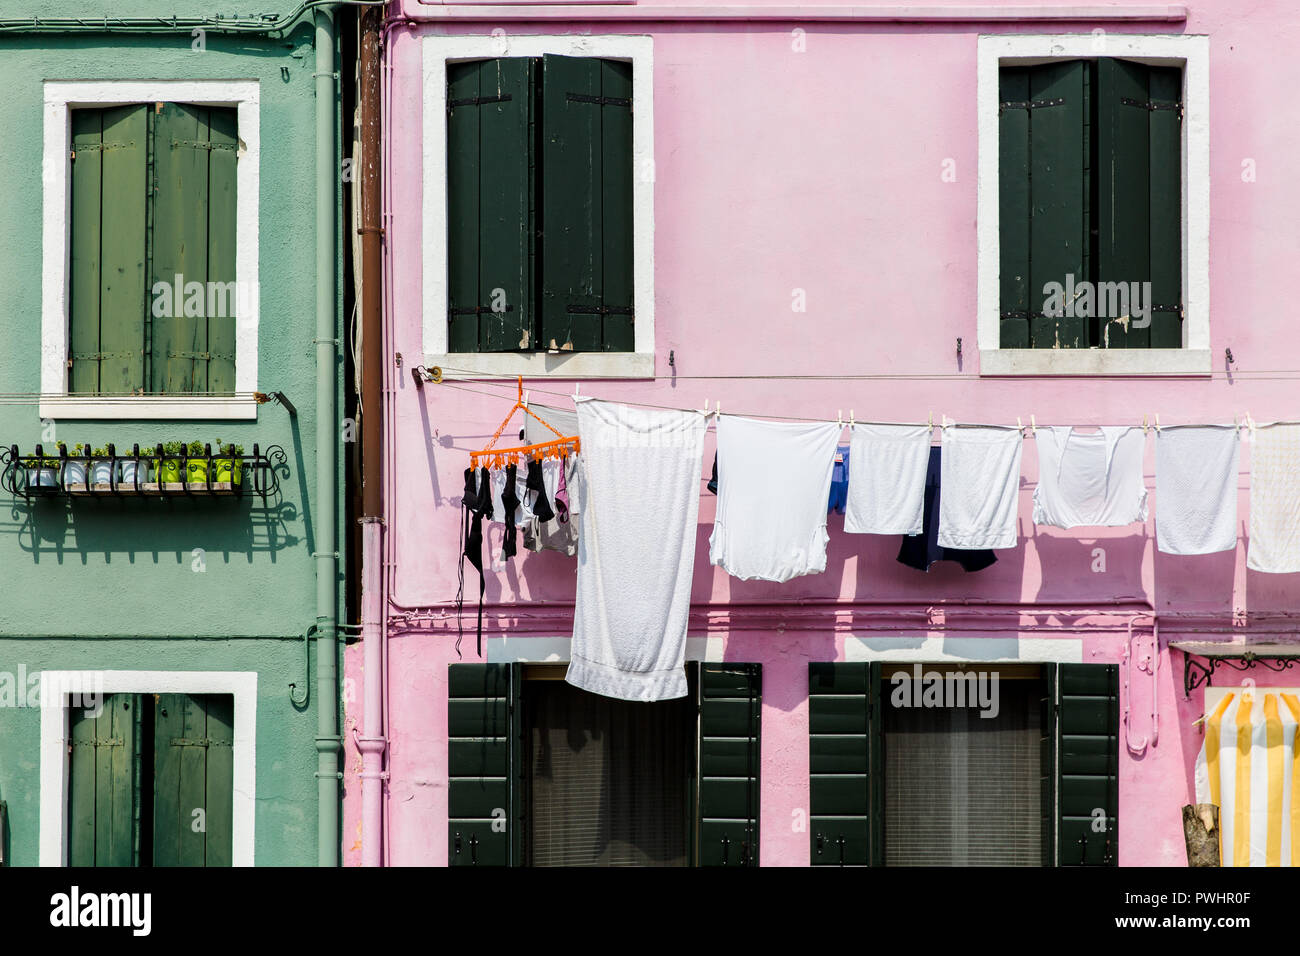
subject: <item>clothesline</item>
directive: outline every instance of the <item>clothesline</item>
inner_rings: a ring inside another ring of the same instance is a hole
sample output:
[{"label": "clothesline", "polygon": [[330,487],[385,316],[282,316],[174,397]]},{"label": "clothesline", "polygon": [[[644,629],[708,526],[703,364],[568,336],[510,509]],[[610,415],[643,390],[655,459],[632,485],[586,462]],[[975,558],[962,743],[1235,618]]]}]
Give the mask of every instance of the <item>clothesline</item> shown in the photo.
[{"label": "clothesline", "polygon": [[[866,420],[856,420],[852,410],[847,420],[840,409],[836,417],[846,425],[909,425],[915,427],[977,427],[1018,428],[1028,437],[1032,437],[1035,427],[1101,427],[1087,423],[1038,423],[1032,415],[1029,422],[1019,421],[1015,424],[993,423],[955,422],[941,415],[937,421],[932,418],[927,422],[889,422]],[[1157,431],[1164,429],[1191,427],[1247,427],[1253,425],[1255,429],[1300,424],[1300,420],[1280,420],[1261,422],[1253,420],[1248,412],[1231,422],[1161,424],[1158,416],[1144,416],[1143,422],[1131,426]],[[695,411],[712,416],[722,414],[720,399],[714,409],[707,411],[698,407],[672,406],[620,398],[612,401],[631,406],[667,411]],[[821,423],[834,421],[828,417],[810,417],[760,413],[736,413],[726,411],[739,417],[810,423]],[[534,387],[525,390],[526,395],[533,392],[556,397],[572,399],[581,395],[580,385],[574,385],[578,391],[574,393]],[[444,380],[440,386],[494,398],[503,397],[498,394]],[[501,388],[514,388],[513,383],[484,381],[478,384]],[[711,403],[712,399],[706,399],[706,407]]]}]

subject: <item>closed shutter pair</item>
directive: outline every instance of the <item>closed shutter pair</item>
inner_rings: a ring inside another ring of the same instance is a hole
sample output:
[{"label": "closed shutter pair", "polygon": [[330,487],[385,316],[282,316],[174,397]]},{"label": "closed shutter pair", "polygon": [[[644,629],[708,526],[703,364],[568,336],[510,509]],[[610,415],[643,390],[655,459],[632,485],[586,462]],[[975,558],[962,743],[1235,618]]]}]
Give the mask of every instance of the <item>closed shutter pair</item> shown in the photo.
[{"label": "closed shutter pair", "polygon": [[[525,864],[528,850],[527,762],[523,696],[526,692],[522,664],[454,664],[450,665],[448,690],[449,864],[456,866],[504,866]],[[754,866],[758,865],[759,749],[761,694],[761,664],[690,663],[692,698],[684,702],[694,713],[692,739],[685,744],[691,764],[688,795],[684,796],[687,863],[704,866]],[[573,727],[574,734],[587,728]]]},{"label": "closed shutter pair", "polygon": [[[73,393],[133,394],[231,393],[235,390],[236,254],[237,110],[162,102],[72,111],[68,388]],[[155,283],[166,285],[166,291],[155,296]]]},{"label": "closed shutter pair", "polygon": [[[1040,747],[1041,852],[1034,854],[1046,865],[1117,865],[1118,749],[1118,668],[1114,665],[1044,664],[1041,686]],[[810,860],[813,865],[882,865],[886,862],[884,724],[882,717],[883,676],[880,663],[810,663],[809,668],[810,791]],[[963,823],[973,828],[983,827],[992,841],[1004,843],[1010,835],[996,832],[999,816],[986,805],[951,806],[947,795],[937,792],[922,810],[933,815],[934,824],[894,837],[924,843],[929,837],[931,853],[943,850],[932,845],[934,830],[951,831],[950,814],[964,814]],[[969,751],[978,738],[964,734],[951,745]],[[969,723],[976,735],[982,718],[972,713]],[[1005,781],[1008,791],[1018,783],[1021,790],[1028,781]],[[922,744],[908,746],[916,754],[928,749]],[[914,800],[921,788],[915,786],[909,792]]]},{"label": "closed shutter pair", "polygon": [[632,66],[620,61],[547,55],[541,58],[508,58],[451,64],[448,68],[448,157],[449,341],[452,352],[561,350],[586,351],[631,351],[634,346],[632,215]]},{"label": "closed shutter pair", "polygon": [[[1176,67],[1156,67],[1107,57],[1001,69],[999,78],[1000,338],[1001,348],[1178,348],[1182,346],[1181,103],[1182,71]],[[1101,305],[1094,302],[1093,316],[1044,314],[1048,283],[1067,284],[1067,275],[1075,282],[1151,283],[1149,324],[1130,315],[1099,316]]]}]

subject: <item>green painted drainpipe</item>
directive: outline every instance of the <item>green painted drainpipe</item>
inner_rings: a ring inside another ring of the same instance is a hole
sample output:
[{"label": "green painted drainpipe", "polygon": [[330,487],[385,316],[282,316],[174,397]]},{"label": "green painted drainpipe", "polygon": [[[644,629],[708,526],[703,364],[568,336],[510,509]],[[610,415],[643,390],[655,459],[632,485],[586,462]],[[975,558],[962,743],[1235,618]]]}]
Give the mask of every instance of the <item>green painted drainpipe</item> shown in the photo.
[{"label": "green painted drainpipe", "polygon": [[337,617],[337,577],[338,555],[336,542],[337,408],[336,401],[338,340],[336,336],[336,231],[338,168],[335,160],[337,77],[335,73],[335,24],[330,7],[315,9],[316,161],[316,354],[317,358],[316,489],[316,552],[317,702],[318,866],[338,867],[339,855],[340,736],[338,732]]}]

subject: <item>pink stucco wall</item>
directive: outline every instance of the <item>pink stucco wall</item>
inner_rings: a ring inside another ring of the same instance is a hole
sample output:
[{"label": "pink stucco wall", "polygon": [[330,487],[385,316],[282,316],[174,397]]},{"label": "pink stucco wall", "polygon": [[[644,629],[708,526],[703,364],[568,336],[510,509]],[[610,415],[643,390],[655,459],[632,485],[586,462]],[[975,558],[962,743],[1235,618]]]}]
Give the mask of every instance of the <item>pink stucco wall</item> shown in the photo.
[{"label": "pink stucco wall", "polygon": [[[474,659],[473,619],[459,659],[455,653],[459,499],[466,454],[493,433],[513,396],[513,383],[415,387],[407,369],[421,357],[421,85],[419,35],[430,33],[635,33],[654,37],[656,381],[584,383],[583,394],[685,407],[721,399],[725,413],[826,416],[910,422],[943,415],[968,421],[1115,424],[1160,413],[1164,423],[1299,417],[1293,383],[1263,371],[1300,368],[1300,341],[1285,303],[1284,283],[1300,251],[1300,194],[1289,171],[1300,129],[1280,93],[1295,76],[1296,20],[1285,3],[1258,3],[1244,19],[1229,0],[1204,0],[1181,22],[1101,23],[1115,32],[1210,35],[1211,343],[1218,371],[1228,346],[1236,359],[1232,377],[1117,379],[981,379],[976,344],[976,36],[993,32],[1090,33],[1097,22],[672,22],[519,22],[427,23],[392,31],[390,136],[394,201],[387,220],[394,349],[405,357],[392,394],[395,478],[385,526],[391,545],[389,861],[396,865],[446,862],[446,678],[448,662]],[[722,638],[725,658],[764,664],[762,863],[806,865],[809,837],[791,826],[795,811],[808,808],[807,661],[840,657],[846,639],[883,636],[1082,639],[1083,661],[1120,662],[1131,618],[1145,609],[1159,614],[1161,647],[1197,628],[1257,630],[1296,606],[1300,581],[1245,570],[1250,444],[1243,445],[1239,547],[1234,554],[1175,558],[1155,550],[1153,519],[1143,527],[1068,532],[1036,528],[1029,517],[1038,456],[1030,439],[1024,453],[1019,544],[989,570],[969,575],[946,563],[926,575],[896,563],[898,538],[847,536],[833,514],[827,572],[780,585],[736,581],[706,563],[715,499],[702,488],[691,635]],[[1182,656],[1162,648],[1158,663],[1159,738],[1134,754],[1121,745],[1120,860],[1125,865],[1184,863],[1179,808],[1189,797],[1201,693],[1182,702]],[[488,574],[486,635],[563,636],[571,627],[575,560],[527,552],[503,571]],[[359,754],[348,746],[344,854],[350,864],[359,860]],[[1124,700],[1133,741],[1151,734],[1150,677],[1136,670]],[[361,646],[347,650],[348,729],[360,715]],[[532,380],[532,401],[566,404],[571,382]],[[790,309],[794,289],[806,290],[807,312]],[[791,49],[794,27],[805,30],[806,53]],[[1257,181],[1241,180],[1246,158],[1256,160]],[[1059,610],[1055,615],[1020,616],[1021,606]],[[1257,670],[1250,674],[1261,686],[1284,681]],[[1146,470],[1154,516],[1153,449]],[[406,0],[408,14],[421,17],[428,6]],[[1141,624],[1136,640],[1149,647],[1150,624]],[[955,162],[955,182],[942,178],[946,160]],[[1105,572],[1095,571],[1097,548],[1104,549]],[[424,615],[406,624],[403,609]]]}]

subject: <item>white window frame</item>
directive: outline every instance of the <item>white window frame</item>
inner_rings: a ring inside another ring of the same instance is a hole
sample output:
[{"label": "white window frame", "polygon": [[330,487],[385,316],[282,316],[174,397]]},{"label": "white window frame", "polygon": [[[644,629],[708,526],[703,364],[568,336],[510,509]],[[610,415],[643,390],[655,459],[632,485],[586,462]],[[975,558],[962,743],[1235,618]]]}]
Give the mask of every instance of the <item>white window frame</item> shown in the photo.
[{"label": "white window frame", "polygon": [[254,865],[256,792],[257,672],[130,671],[43,671],[41,688],[58,689],[56,701],[41,699],[39,865],[48,867],[67,866],[68,841],[67,824],[70,759],[68,754],[69,732],[69,694],[91,689],[106,695],[118,693],[147,694],[228,694],[234,697],[233,770],[232,866]]},{"label": "white window frame", "polygon": [[[979,167],[977,194],[978,270],[977,299],[981,376],[1049,375],[1209,375],[1212,371],[1209,316],[1209,38],[1205,36],[1160,36],[1100,32],[1084,35],[981,35],[977,42],[977,92]],[[1000,348],[999,71],[1002,66],[1029,66],[1056,59],[1119,57],[1159,66],[1178,66],[1183,69],[1182,192],[1183,348],[1177,349],[1006,349]]]},{"label": "white window frame", "polygon": [[[42,315],[41,398],[38,411],[42,418],[98,420],[118,419],[233,420],[256,419],[258,317],[260,116],[259,82],[255,80],[45,80],[44,89]],[[73,108],[156,102],[178,102],[237,108],[239,147],[237,171],[236,248],[236,275],[240,288],[252,289],[251,295],[235,297],[241,307],[236,321],[235,398],[204,396],[115,396],[111,400],[68,393],[70,251],[70,115]]]},{"label": "white window frame", "polygon": [[[426,365],[442,367],[446,378],[488,378],[525,376],[649,378],[654,375],[654,244],[653,42],[650,36],[427,36],[422,39],[423,83],[422,260],[423,339]],[[453,353],[449,351],[446,71],[449,63],[501,57],[539,57],[547,54],[620,60],[633,64],[633,156],[634,348],[632,352]]]}]

